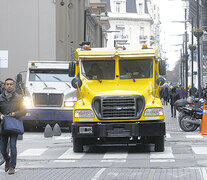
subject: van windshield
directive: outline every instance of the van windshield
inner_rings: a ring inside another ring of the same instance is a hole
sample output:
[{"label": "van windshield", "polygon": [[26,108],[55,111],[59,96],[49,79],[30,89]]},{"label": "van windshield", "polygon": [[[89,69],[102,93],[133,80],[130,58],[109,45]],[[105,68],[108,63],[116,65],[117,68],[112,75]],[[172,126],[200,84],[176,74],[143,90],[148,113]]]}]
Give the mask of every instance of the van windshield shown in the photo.
[{"label": "van windshield", "polygon": [[152,78],[153,76],[153,60],[151,59],[126,59],[124,60],[120,60],[119,63],[120,75],[120,79],[133,79],[148,78]]},{"label": "van windshield", "polygon": [[82,60],[81,62],[82,74],[87,78],[91,80],[95,80],[106,79],[106,80],[115,79],[115,61],[113,60]]},{"label": "van windshield", "polygon": [[67,82],[71,82],[73,78],[74,77],[69,77],[68,74],[68,70],[62,69],[32,69],[31,71],[30,69],[29,80],[30,81],[34,81],[38,82],[42,81],[47,82],[61,82],[59,81]]}]

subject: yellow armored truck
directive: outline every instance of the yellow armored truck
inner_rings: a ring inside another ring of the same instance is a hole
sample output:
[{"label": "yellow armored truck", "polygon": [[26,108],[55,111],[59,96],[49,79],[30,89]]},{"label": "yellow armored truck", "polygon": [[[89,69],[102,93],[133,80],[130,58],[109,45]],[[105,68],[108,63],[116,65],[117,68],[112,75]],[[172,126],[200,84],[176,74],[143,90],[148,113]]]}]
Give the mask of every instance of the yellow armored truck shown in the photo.
[{"label": "yellow armored truck", "polygon": [[77,101],[74,108],[72,129],[73,147],[73,152],[83,152],[83,145],[113,144],[118,143],[132,144],[145,143],[154,144],[154,151],[159,152],[164,151],[164,139],[165,133],[164,110],[159,95],[159,86],[164,84],[165,80],[159,75],[164,75],[166,71],[165,66],[165,61],[160,60],[157,48],[150,49],[145,46],[141,49],[137,50],[124,50],[117,47],[113,49],[97,48],[92,48],[88,45],[84,45],[76,50],[76,60],[69,63],[69,76],[74,78],[72,81],[72,86],[77,89]]}]

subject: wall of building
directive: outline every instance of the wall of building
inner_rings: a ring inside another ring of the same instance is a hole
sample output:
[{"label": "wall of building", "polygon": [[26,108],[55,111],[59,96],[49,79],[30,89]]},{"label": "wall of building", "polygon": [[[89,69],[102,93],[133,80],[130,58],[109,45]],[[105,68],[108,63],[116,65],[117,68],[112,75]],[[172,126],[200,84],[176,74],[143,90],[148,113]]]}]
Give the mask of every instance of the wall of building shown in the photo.
[{"label": "wall of building", "polygon": [[10,77],[15,78],[15,76],[18,72],[26,70],[27,66],[27,62],[30,60],[56,60],[56,21],[55,15],[56,17],[55,5],[53,0],[23,0],[19,1],[13,0],[0,0],[0,22],[1,26],[0,31],[0,51],[4,50],[8,51],[8,68],[0,68],[0,80],[4,80],[5,78]]}]

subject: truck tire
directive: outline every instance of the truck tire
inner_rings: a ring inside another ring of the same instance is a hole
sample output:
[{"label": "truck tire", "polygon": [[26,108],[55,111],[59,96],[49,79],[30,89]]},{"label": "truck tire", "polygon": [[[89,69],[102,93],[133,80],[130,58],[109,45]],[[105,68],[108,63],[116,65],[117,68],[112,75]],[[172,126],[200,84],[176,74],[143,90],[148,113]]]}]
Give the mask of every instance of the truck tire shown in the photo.
[{"label": "truck tire", "polygon": [[81,138],[73,138],[73,151],[76,152],[83,152],[83,143]]},{"label": "truck tire", "polygon": [[155,139],[155,150],[154,148],[155,152],[163,152],[164,150],[164,136],[156,136]]},{"label": "truck tire", "polygon": [[200,125],[189,123],[190,122],[185,122],[186,119],[191,119],[191,116],[184,114],[181,116],[180,115],[179,121],[179,125],[182,130],[186,132],[192,132],[196,130],[199,126]]}]

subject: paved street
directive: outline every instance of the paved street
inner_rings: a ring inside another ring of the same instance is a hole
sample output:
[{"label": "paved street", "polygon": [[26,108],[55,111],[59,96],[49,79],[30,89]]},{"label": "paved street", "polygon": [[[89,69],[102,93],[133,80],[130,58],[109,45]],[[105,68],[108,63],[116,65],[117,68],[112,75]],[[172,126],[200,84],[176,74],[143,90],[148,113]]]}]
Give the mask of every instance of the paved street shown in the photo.
[{"label": "paved street", "polygon": [[18,159],[15,175],[8,175],[4,171],[4,164],[0,168],[0,179],[15,179],[19,180],[26,179],[32,179],[36,180],[47,179],[95,179],[134,179],[149,180],[147,179],[159,180],[172,179],[203,180],[207,180],[207,136],[203,136],[196,132],[187,133],[180,130],[176,119],[170,117],[170,106],[165,106],[167,130],[165,145],[165,152],[161,153],[155,152],[153,150],[153,146],[137,146],[139,147],[129,146],[101,147],[95,147],[85,148],[83,153],[73,153],[72,149],[71,134],[69,133],[63,133],[62,135],[51,138],[44,138],[43,133],[34,133],[28,132],[24,134],[23,140],[18,140]]}]

